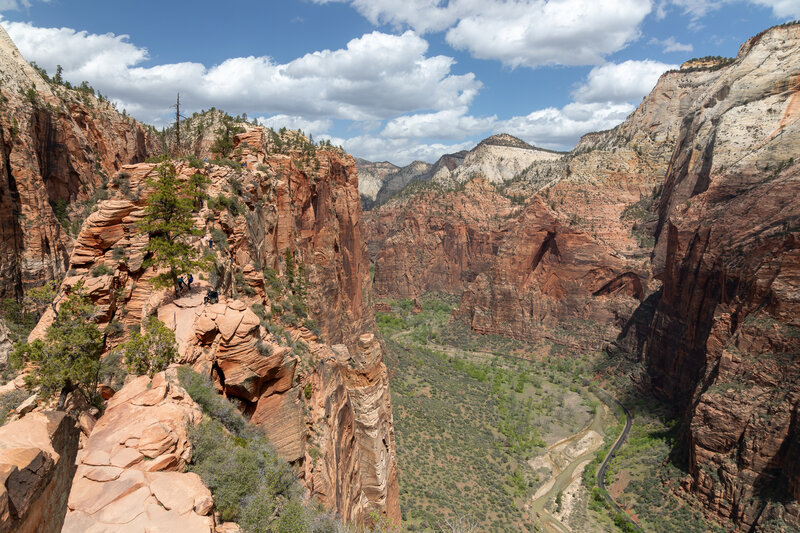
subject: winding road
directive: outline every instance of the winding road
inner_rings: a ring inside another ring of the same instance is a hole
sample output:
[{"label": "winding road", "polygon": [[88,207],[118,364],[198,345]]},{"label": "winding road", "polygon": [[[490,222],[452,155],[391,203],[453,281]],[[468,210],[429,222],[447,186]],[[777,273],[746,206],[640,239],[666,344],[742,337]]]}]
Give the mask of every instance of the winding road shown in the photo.
[{"label": "winding road", "polygon": [[[547,502],[572,481],[578,466],[582,463],[587,463],[602,443],[598,443],[580,455],[569,461],[565,467],[556,469],[553,477],[544,484],[533,500],[532,510],[539,516],[546,531],[556,533],[571,533],[571,529],[559,520],[545,508]],[[632,428],[633,418],[629,410],[615,397],[595,385],[589,385],[589,389],[604,403],[610,407],[614,405],[619,406],[625,414],[626,419],[624,428],[597,471],[596,480],[603,496],[613,511],[624,516],[637,532],[644,532],[637,523],[618,504],[610,495],[605,484],[605,477],[608,466],[628,437]],[[590,423],[579,432],[549,447],[548,450],[579,440],[592,430],[603,432],[603,423],[599,409]],[[470,353],[482,357],[501,357],[512,359],[527,360],[521,357],[490,352],[463,350],[429,341],[430,344],[452,356],[455,352]],[[407,331],[396,332],[392,337],[396,341],[409,332]]]},{"label": "winding road", "polygon": [[643,531],[638,525],[618,504],[611,496],[608,491],[605,482],[606,472],[609,464],[625,441],[628,437],[632,428],[633,418],[629,410],[613,396],[598,387],[594,386],[593,388],[597,395],[602,397],[619,406],[623,411],[626,417],[625,425],[620,435],[612,447],[597,471],[596,478],[597,484],[600,489],[605,499],[612,509],[626,517],[636,531]]}]

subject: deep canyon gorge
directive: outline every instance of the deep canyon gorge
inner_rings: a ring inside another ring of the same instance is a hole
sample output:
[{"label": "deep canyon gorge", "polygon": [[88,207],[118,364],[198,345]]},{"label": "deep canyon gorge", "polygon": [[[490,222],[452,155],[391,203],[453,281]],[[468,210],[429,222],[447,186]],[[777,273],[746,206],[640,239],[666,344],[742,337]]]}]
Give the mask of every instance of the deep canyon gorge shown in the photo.
[{"label": "deep canyon gorge", "polygon": [[[127,116],[93,91],[56,82],[26,62],[6,32],[0,28],[0,357],[2,365],[0,448],[0,531],[252,531],[263,513],[269,531],[344,531],[346,527],[383,531],[656,531],[661,512],[673,531],[681,531],[681,512],[697,531],[800,531],[800,30],[800,23],[769,28],[743,43],[736,58],[688,62],[664,75],[628,118],[613,129],[587,134],[569,153],[540,149],[508,134],[494,134],[470,149],[401,167],[354,157],[327,142],[316,144],[300,131],[270,128],[211,109],[161,131]],[[48,345],[76,294],[86,299],[101,347],[91,400],[64,386],[60,399],[30,385],[43,363],[13,364],[24,346]],[[183,242],[198,265],[187,287],[158,284],[167,269],[156,261],[163,232],[146,231],[163,178],[199,186],[184,199],[191,225]],[[251,452],[266,462],[256,477],[282,487],[262,511],[248,494],[228,495],[219,465],[201,467],[203,457],[250,457]],[[174,355],[165,366],[132,373],[122,361],[152,323],[168,329]],[[213,456],[211,442],[230,442],[230,449]],[[297,519],[301,530],[277,524]]]}]

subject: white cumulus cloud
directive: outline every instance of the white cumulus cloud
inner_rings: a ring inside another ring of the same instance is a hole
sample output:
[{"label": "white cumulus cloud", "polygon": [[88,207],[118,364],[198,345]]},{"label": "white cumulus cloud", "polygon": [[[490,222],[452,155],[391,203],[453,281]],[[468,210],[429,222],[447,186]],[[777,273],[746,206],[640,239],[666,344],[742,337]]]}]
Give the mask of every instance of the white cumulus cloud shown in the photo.
[{"label": "white cumulus cloud", "polygon": [[372,161],[379,161],[388,160],[397,165],[404,166],[415,160],[419,160],[432,163],[445,154],[473,148],[475,144],[472,140],[458,143],[421,143],[417,140],[404,138],[390,139],[378,136],[364,136],[352,137],[347,139],[335,137],[321,136],[330,139],[334,145],[342,145],[347,152],[359,157]]},{"label": "white cumulus cloud", "polygon": [[650,60],[629,60],[621,63],[609,63],[592,69],[588,75],[586,82],[573,92],[573,96],[576,102],[590,103],[595,102],[637,102],[651,91],[664,71],[677,68],[679,65],[672,65]]},{"label": "white cumulus cloud", "polygon": [[388,122],[381,133],[384,137],[392,139],[413,138],[457,139],[478,134],[490,130],[496,120],[496,116],[479,118],[467,115],[467,107],[457,109],[447,110],[431,113],[422,113],[397,117]]},{"label": "white cumulus cloud", "polygon": [[662,46],[664,53],[677,52],[693,52],[693,45],[686,43],[686,44],[678,42],[674,37],[670,37],[662,40],[654,38],[647,42],[649,44]]},{"label": "white cumulus cloud", "polygon": [[93,34],[68,28],[40,28],[27,23],[1,21],[26,58],[53,72],[59,63],[64,69],[63,77],[75,83],[86,80],[143,121],[161,124],[179,90],[187,111],[214,106],[236,113],[251,111],[289,116],[301,116],[308,120],[339,118],[359,121],[384,120],[403,114],[426,110],[444,110],[468,106],[482,85],[472,73],[457,75],[450,73],[454,60],[446,55],[427,56],[428,42],[410,30],[397,36],[374,31],[349,41],[345,48],[310,53],[286,63],[278,63],[269,57],[234,57],[212,66],[191,62],[144,66],[149,57],[146,49],[134,45],[126,35]]},{"label": "white cumulus cloud", "polygon": [[[673,4],[695,19],[702,18],[711,12],[720,9],[724,4],[740,3],[744,0],[671,0]],[[747,0],[747,3],[771,9],[774,17],[781,19],[786,19],[791,18],[800,19],[800,2],[797,0]]]},{"label": "white cumulus cloud", "polygon": [[636,108],[632,104],[622,103],[585,103],[573,102],[559,109],[552,107],[534,111],[525,116],[518,116],[495,124],[495,131],[509,133],[539,147],[561,150],[571,149],[577,143],[581,136],[589,132],[609,129],[621,123]]},{"label": "white cumulus cloud", "polygon": [[295,130],[299,129],[316,136],[328,132],[333,126],[333,121],[329,119],[316,119],[318,120],[309,119],[299,116],[291,116],[283,114],[278,114],[268,117],[257,117],[258,122],[264,126],[277,130],[283,127]]},{"label": "white cumulus cloud", "polygon": [[314,0],[319,4],[333,1],[348,2],[374,25],[387,24],[397,27],[410,27],[421,33],[446,31],[446,40],[453,48],[466,50],[476,58],[499,60],[510,67],[550,65],[582,65],[602,63],[604,57],[621,49],[639,37],[639,25],[652,9],[651,0],[410,0],[400,2],[393,0]]}]

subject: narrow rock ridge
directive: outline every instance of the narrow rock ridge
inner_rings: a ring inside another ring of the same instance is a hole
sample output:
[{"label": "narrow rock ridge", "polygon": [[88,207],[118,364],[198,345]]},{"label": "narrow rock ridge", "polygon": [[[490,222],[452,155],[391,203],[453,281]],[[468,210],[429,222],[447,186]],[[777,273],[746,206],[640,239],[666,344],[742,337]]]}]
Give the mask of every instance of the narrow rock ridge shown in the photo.
[{"label": "narrow rock ridge", "polygon": [[[360,208],[354,159],[336,150],[317,150],[312,160],[293,148],[283,154],[274,154],[267,131],[256,127],[235,138],[242,167],[207,165],[199,170],[182,161],[176,164],[180,180],[200,171],[210,179],[208,206],[199,211],[195,224],[209,232],[194,243],[216,254],[215,283],[220,293],[218,303],[203,302],[210,285],[208,273],[196,273],[192,290],[175,297],[171,290],[154,290],[150,283],[154,270],[143,267],[148,237],[136,228],[146,205],[148,177],[155,175],[156,164],[124,165],[131,193],[116,190],[87,220],[77,238],[61,292],[81,281],[97,306],[100,328],[117,321],[125,332],[153,314],[175,331],[181,362],[214,379],[220,392],[233,402],[253,424],[263,427],[281,457],[295,465],[311,495],[352,523],[369,524],[374,512],[398,523],[400,519],[398,478],[388,382],[381,344],[373,337],[374,321],[366,246],[361,235]],[[312,322],[288,318],[289,302],[274,291],[287,278],[288,256],[304,274],[307,307]],[[30,337],[40,337],[53,317],[49,309]],[[214,204],[221,195],[240,203],[236,211]],[[108,339],[108,348],[123,340],[125,334]],[[103,264],[107,275],[96,271]]]}]

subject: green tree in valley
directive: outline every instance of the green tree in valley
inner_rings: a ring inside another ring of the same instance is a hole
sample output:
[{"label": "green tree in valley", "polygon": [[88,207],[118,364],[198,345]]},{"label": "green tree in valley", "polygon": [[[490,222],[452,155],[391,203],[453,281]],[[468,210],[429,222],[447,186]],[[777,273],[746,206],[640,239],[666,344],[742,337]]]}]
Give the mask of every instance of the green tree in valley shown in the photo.
[{"label": "green tree in valley", "polygon": [[60,393],[57,409],[62,410],[67,396],[71,391],[80,394],[87,402],[92,403],[97,398],[96,391],[100,367],[100,357],[103,346],[103,336],[94,320],[95,308],[85,293],[82,283],[77,283],[70,291],[59,307],[54,320],[45,333],[44,340],[38,339],[31,343],[19,342],[9,357],[11,364],[17,369],[28,363],[33,367],[25,378],[27,388],[32,389],[38,387],[40,396],[46,398]]},{"label": "green tree in valley", "polygon": [[156,373],[165,369],[177,356],[177,346],[175,340],[174,332],[155,317],[150,317],[146,324],[144,334],[137,330],[132,332],[131,336],[122,347],[125,362],[129,372],[138,375],[148,374],[152,377]]},{"label": "green tree in valley", "polygon": [[178,277],[200,270],[209,269],[210,260],[200,256],[200,251],[190,243],[190,238],[202,235],[202,231],[195,227],[193,215],[199,190],[205,188],[205,181],[193,179],[187,181],[179,180],[174,165],[168,160],[157,166],[157,175],[147,180],[152,192],[148,199],[144,218],[140,224],[140,228],[151,236],[145,251],[150,254],[144,266],[155,266],[159,272],[151,281],[156,288],[172,286],[177,294],[178,290]]}]

